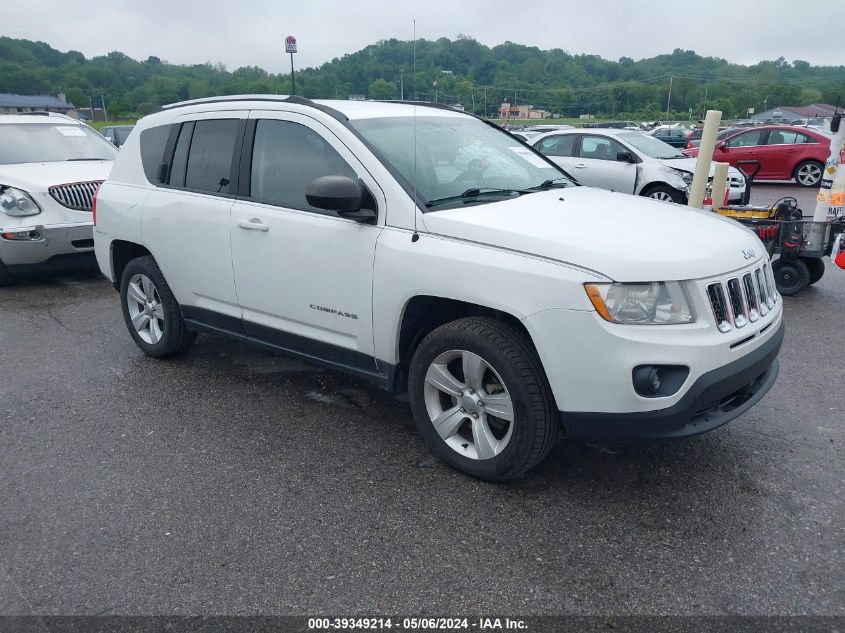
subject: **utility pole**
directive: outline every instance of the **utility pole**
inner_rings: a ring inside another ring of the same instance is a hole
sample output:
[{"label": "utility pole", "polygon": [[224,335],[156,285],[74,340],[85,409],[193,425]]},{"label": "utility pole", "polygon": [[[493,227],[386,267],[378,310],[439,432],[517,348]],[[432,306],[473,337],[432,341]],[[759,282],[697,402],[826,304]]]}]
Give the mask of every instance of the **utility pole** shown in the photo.
[{"label": "utility pole", "polygon": [[435,80],[433,81],[434,97],[434,103],[437,103],[437,81]]},{"label": "utility pole", "polygon": [[488,114],[487,105],[487,87],[485,87],[484,90],[484,116],[486,119]]},{"label": "utility pole", "polygon": [[404,68],[400,68],[400,101],[404,101]]},{"label": "utility pole", "polygon": [[670,75],[670,81],[668,94],[666,119],[668,122],[670,115],[670,109],[671,97],[672,89],[673,77],[674,76]]},{"label": "utility pole", "polygon": [[101,92],[101,102],[103,111],[104,121],[105,122],[109,121],[108,120],[106,108],[104,100],[104,94],[105,93]]}]

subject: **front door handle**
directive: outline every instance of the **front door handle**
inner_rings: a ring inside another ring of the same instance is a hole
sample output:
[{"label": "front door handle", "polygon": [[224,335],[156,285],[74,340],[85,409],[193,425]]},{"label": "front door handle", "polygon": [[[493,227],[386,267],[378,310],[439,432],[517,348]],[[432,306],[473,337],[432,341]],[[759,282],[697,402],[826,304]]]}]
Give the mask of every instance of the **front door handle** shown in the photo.
[{"label": "front door handle", "polygon": [[586,168],[586,164],[580,163],[579,164],[575,164],[574,167],[579,169],[584,168]]},{"label": "front door handle", "polygon": [[240,228],[248,230],[253,230],[258,231],[265,232],[269,231],[269,226],[263,223],[259,218],[253,218],[249,220],[239,220],[237,223]]}]

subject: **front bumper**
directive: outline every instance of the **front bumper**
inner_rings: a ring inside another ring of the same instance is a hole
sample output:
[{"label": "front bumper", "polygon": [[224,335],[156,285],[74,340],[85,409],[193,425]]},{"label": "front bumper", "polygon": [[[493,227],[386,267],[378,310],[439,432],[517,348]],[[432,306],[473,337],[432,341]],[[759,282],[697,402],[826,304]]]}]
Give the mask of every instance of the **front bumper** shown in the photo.
[{"label": "front bumper", "polygon": [[569,438],[602,443],[629,443],[686,437],[707,432],[725,424],[748,410],[761,400],[775,382],[780,367],[777,358],[783,340],[785,327],[782,321],[776,332],[764,344],[740,359],[701,375],[678,402],[666,409],[625,413],[560,412],[560,420]]},{"label": "front bumper", "polygon": [[[37,225],[8,228],[0,228],[0,260],[10,271],[27,270],[37,267],[49,266],[50,260],[88,260],[93,258],[93,222],[85,222],[43,225]],[[10,239],[2,234],[10,232],[22,236],[33,233],[38,235],[35,239]]]}]

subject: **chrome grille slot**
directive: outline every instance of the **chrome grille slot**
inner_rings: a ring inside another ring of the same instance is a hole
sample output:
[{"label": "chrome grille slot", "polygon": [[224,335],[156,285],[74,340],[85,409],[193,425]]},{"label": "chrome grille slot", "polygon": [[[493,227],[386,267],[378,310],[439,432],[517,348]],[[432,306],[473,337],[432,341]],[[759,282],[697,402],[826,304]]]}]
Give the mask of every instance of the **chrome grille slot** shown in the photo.
[{"label": "chrome grille slot", "polygon": [[711,283],[707,288],[707,294],[716,323],[720,332],[727,332],[732,329],[731,322],[731,316],[726,297],[721,283]]},{"label": "chrome grille slot", "polygon": [[48,189],[51,196],[61,205],[74,210],[85,211],[91,211],[93,204],[93,197],[96,191],[103,181],[90,181],[88,182],[72,183],[53,186]]},{"label": "chrome grille slot", "polygon": [[757,289],[760,302],[760,310],[761,316],[765,316],[769,312],[766,290],[767,287],[764,281],[764,273],[762,268],[758,268],[754,271],[755,275],[755,284]]},{"label": "chrome grille slot", "polygon": [[727,292],[733,316],[733,320],[735,327],[740,328],[744,327],[748,322],[747,312],[740,282],[738,278],[732,278],[727,281]]},{"label": "chrome grille slot", "polygon": [[766,288],[766,302],[770,311],[774,307],[776,300],[776,286],[774,280],[773,274],[769,265],[770,264],[763,264],[763,275]]},{"label": "chrome grille slot", "polygon": [[748,309],[748,315],[749,321],[753,323],[759,319],[760,315],[760,302],[756,291],[751,273],[746,273],[742,279],[742,285]]}]

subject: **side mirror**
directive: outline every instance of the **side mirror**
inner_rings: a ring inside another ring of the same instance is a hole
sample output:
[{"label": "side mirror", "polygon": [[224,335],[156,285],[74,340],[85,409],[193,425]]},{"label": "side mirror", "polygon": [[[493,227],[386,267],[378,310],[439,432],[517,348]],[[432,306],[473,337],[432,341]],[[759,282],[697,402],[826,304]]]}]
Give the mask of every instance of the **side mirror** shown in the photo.
[{"label": "side mirror", "polygon": [[377,215],[373,209],[363,208],[363,202],[365,197],[371,197],[360,181],[346,176],[338,176],[333,175],[316,178],[306,187],[306,199],[309,205],[319,209],[334,211],[339,215],[361,222],[370,222],[376,219]]},{"label": "side mirror", "polygon": [[620,162],[625,162],[632,163],[636,162],[634,157],[631,152],[621,151],[623,152],[618,152],[616,156],[616,160]]},{"label": "side mirror", "polygon": [[721,141],[716,144],[716,149],[717,149],[721,151],[725,151],[726,145],[726,141]]}]

